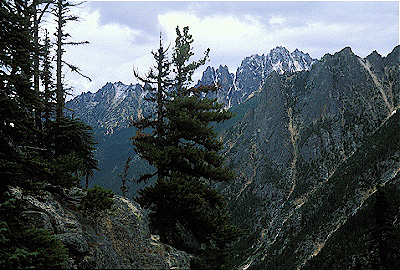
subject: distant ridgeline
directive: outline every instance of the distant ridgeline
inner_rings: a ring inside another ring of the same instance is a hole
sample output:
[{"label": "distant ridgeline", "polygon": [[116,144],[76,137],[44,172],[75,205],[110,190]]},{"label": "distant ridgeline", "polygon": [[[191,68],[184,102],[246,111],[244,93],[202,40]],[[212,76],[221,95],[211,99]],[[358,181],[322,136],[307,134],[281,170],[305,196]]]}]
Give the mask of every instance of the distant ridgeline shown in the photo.
[{"label": "distant ridgeline", "polygon": [[[237,171],[237,178],[229,184],[218,186],[228,198],[235,222],[249,232],[235,248],[241,251],[236,263],[246,269],[333,269],[355,268],[359,265],[373,265],[375,261],[392,264],[400,259],[389,250],[386,258],[373,239],[380,237],[373,220],[393,220],[391,231],[397,236],[399,227],[399,207],[394,195],[398,193],[400,164],[400,119],[398,111],[400,98],[399,80],[400,76],[400,47],[398,46],[384,58],[375,51],[365,58],[360,58],[347,47],[333,55],[327,54],[318,61],[297,50],[291,53],[281,46],[276,48],[266,55],[255,55],[245,58],[235,74],[229,73],[227,66],[207,67],[198,85],[219,84],[222,90],[209,96],[225,104],[236,116],[216,127],[225,146],[224,153],[228,160],[228,165]],[[144,99],[146,93],[140,85],[126,85],[119,83],[108,83],[96,93],[85,93],[68,102],[67,107],[73,110],[73,114],[94,127],[99,145],[96,153],[101,171],[94,175],[91,185],[99,184],[118,193],[121,182],[116,174],[121,174],[127,157],[132,157],[130,178],[152,169],[135,155],[129,138],[136,132],[129,125],[129,119],[146,115],[152,108]],[[391,210],[382,218],[373,214],[379,202],[376,191],[378,183],[383,186],[382,191]],[[358,228],[357,241],[348,233]],[[130,188],[131,195],[135,194],[138,185],[132,184]],[[339,252],[338,243],[346,243],[346,247],[341,250],[345,255]]]}]

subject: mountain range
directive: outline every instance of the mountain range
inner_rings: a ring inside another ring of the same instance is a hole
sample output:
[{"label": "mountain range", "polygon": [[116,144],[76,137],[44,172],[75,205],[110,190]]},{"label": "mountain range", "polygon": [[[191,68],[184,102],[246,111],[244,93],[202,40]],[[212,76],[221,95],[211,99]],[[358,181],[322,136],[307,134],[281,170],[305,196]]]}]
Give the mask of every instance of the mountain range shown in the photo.
[{"label": "mountain range", "polygon": [[[283,47],[277,47],[265,55],[253,55],[244,59],[234,75],[225,66],[207,67],[197,85],[216,84],[221,88],[214,96],[236,115],[216,128],[225,147],[223,152],[227,159],[227,166],[237,171],[237,177],[229,183],[215,186],[228,197],[230,209],[236,224],[245,229],[247,233],[235,247],[237,251],[236,265],[242,269],[353,269],[361,254],[370,248],[367,240],[363,239],[373,225],[369,214],[373,208],[377,186],[382,185],[390,198],[396,198],[400,185],[400,116],[397,111],[400,105],[400,47],[396,46],[385,58],[375,51],[364,58],[357,56],[348,47],[332,55],[327,54],[317,61],[298,49],[291,53]],[[96,93],[85,93],[68,102],[67,106],[73,114],[93,126],[99,145],[96,153],[101,171],[95,174],[91,184],[100,184],[117,192],[120,185],[117,174],[122,172],[124,162],[128,156],[135,156],[132,146],[128,138],[134,135],[134,129],[128,128],[130,120],[149,113],[152,107],[144,98],[147,94],[140,85],[126,85],[119,83],[108,83]],[[147,164],[136,156],[131,163],[131,176],[136,177],[142,172],[152,170]],[[360,239],[347,235],[356,225],[363,229],[357,230]],[[396,220],[400,216],[399,207],[390,215]],[[338,250],[338,243],[345,243],[341,254]],[[131,196],[139,187],[131,185]],[[393,205],[399,202],[394,199],[388,199]],[[400,226],[398,222],[393,224],[398,230]]]},{"label": "mountain range", "polygon": [[[309,55],[297,50],[291,53],[285,47],[276,47],[270,51],[267,55],[253,55],[244,59],[235,74],[230,73],[227,67],[221,65],[216,69],[208,65],[197,85],[209,85],[211,84],[220,85],[220,89],[216,94],[212,93],[207,97],[213,98],[217,98],[219,102],[225,104],[225,108],[230,108],[244,101],[255,92],[259,91],[270,73],[275,71],[281,74],[284,72],[292,72],[304,70],[308,70],[315,61]],[[148,103],[145,98],[149,93],[139,84],[124,85],[122,82],[108,83],[95,93],[88,92],[80,95],[71,100],[67,103],[68,113],[73,115],[81,119],[92,126],[95,130],[106,134],[110,134],[117,130],[128,127],[131,119],[136,119],[142,115],[148,114],[152,109],[152,105]]]}]

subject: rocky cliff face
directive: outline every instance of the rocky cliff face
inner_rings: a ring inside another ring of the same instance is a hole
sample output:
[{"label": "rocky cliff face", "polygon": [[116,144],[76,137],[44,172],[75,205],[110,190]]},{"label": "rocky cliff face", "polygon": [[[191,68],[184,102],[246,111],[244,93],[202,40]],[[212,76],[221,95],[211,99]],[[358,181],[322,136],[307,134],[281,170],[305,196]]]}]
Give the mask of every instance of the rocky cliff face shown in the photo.
[{"label": "rocky cliff face", "polygon": [[[395,178],[400,168],[399,159],[399,134],[392,131],[400,128],[400,122],[396,110],[399,106],[400,95],[399,82],[399,47],[386,57],[382,57],[375,52],[363,59],[353,54],[349,47],[333,55],[326,55],[309,70],[298,73],[270,74],[261,92],[253,98],[233,109],[239,116],[220,136],[225,143],[226,155],[229,160],[228,164],[238,172],[238,177],[230,184],[221,188],[229,197],[236,222],[246,228],[251,228],[252,234],[238,245],[243,251],[245,261],[242,268],[257,269],[294,269],[300,267],[319,252],[328,238],[358,209],[374,190],[375,184],[389,182]],[[387,150],[384,155],[377,155],[369,151],[370,147]],[[378,143],[384,134],[390,134],[392,139],[386,138],[389,147]],[[390,118],[390,127],[382,131],[382,124],[387,122]],[[370,155],[374,156],[374,162],[363,159]]]},{"label": "rocky cliff face", "polygon": [[67,108],[66,113],[82,120],[86,123],[92,126],[97,133],[108,134],[112,134],[116,131],[128,127],[131,119],[136,119],[143,115],[147,115],[153,107],[144,99],[148,93],[140,84],[132,85],[126,85],[120,82],[108,83],[95,93],[86,92],[67,102],[66,107]]},{"label": "rocky cliff face", "polygon": [[243,102],[250,97],[256,92],[260,91],[266,80],[269,74],[275,71],[280,74],[287,72],[293,72],[305,70],[309,70],[316,60],[312,59],[308,53],[303,53],[297,49],[291,53],[284,47],[278,46],[265,55],[261,55],[256,54],[245,58],[237,70],[235,75],[229,72],[228,67],[220,65],[217,69],[209,67],[203,72],[202,78],[197,85],[220,85],[221,89],[215,94],[210,94],[208,98],[217,98],[219,102],[224,104],[227,109]]},{"label": "rocky cliff face", "polygon": [[90,269],[190,269],[190,259],[188,254],[160,242],[159,237],[150,234],[146,215],[137,203],[120,196],[114,196],[114,207],[109,211],[99,212],[94,215],[84,215],[78,208],[79,203],[84,195],[83,191],[77,188],[68,190],[52,187],[48,187],[41,195],[31,195],[25,194],[18,188],[11,188],[10,193],[18,200],[23,202],[27,210],[22,213],[32,225],[49,230],[58,237],[69,250],[69,259],[67,268]]}]

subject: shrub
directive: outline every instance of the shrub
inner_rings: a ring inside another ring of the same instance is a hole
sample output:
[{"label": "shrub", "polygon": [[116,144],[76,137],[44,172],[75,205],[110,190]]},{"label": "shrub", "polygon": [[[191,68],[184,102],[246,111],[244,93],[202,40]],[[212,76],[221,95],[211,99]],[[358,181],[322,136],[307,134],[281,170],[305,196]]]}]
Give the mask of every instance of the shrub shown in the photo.
[{"label": "shrub", "polygon": [[113,204],[113,198],[114,194],[111,190],[107,190],[99,186],[95,185],[93,189],[88,189],[87,192],[86,196],[82,199],[81,204],[81,205],[85,212],[89,210],[100,210],[100,211],[104,210],[111,209],[111,208]]}]

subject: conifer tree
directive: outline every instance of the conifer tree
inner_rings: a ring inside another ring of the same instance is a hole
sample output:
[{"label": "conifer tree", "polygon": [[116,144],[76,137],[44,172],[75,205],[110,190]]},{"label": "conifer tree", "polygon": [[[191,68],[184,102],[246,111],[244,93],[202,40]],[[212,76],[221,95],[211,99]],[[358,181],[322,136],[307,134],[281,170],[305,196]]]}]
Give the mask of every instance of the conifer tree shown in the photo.
[{"label": "conifer tree", "polygon": [[42,100],[43,98],[43,113],[44,123],[45,129],[48,128],[50,121],[55,118],[55,96],[54,83],[52,73],[53,67],[51,59],[51,45],[48,31],[46,29],[45,34],[43,48],[43,57],[41,69],[40,73],[40,77],[43,87]]},{"label": "conifer tree", "polygon": [[172,60],[175,73],[176,74],[172,94],[173,99],[168,102],[166,108],[166,116],[168,119],[168,139],[170,142],[170,147],[167,152],[170,171],[175,172],[182,173],[189,176],[217,181],[228,181],[234,177],[234,173],[223,166],[224,159],[219,153],[223,145],[217,138],[217,134],[213,130],[211,124],[220,122],[228,119],[232,117],[231,113],[224,110],[222,104],[217,103],[216,99],[203,98],[209,91],[218,91],[214,85],[197,87],[190,87],[192,80],[192,75],[197,68],[206,63],[209,53],[209,48],[205,53],[203,58],[198,61],[190,61],[193,55],[192,46],[193,39],[188,27],[183,27],[183,33],[177,26],[176,30],[177,36]]},{"label": "conifer tree", "polygon": [[[39,86],[40,88],[40,59],[43,53],[41,46],[39,42],[39,31],[40,27],[39,26],[43,16],[48,8],[52,1],[48,0],[33,0],[32,4],[33,14],[33,46],[34,50],[33,55],[33,88],[36,93],[40,96]],[[35,110],[35,123],[38,130],[41,131],[42,129],[42,116],[43,104],[41,103]],[[45,4],[42,10],[38,7],[43,4]],[[41,138],[38,138],[38,141],[41,142]],[[39,131],[39,137],[41,137],[41,133]]]},{"label": "conifer tree", "polygon": [[386,196],[386,192],[383,186],[378,185],[372,207],[372,211],[371,220],[373,220],[373,226],[367,233],[367,247],[368,245],[367,266],[371,269],[398,269],[400,256],[398,237],[398,230],[394,225],[395,212],[393,213],[392,206],[389,202]]},{"label": "conifer tree", "polygon": [[149,93],[147,100],[156,104],[154,113],[153,114],[133,122],[132,124],[137,130],[137,135],[131,138],[138,154],[152,165],[156,167],[157,171],[152,174],[144,174],[138,181],[145,181],[158,174],[158,179],[161,179],[167,175],[167,167],[166,160],[164,157],[164,148],[167,144],[166,139],[166,128],[165,107],[169,96],[168,92],[172,84],[170,77],[170,63],[167,57],[167,53],[168,49],[164,49],[162,42],[161,36],[158,50],[152,53],[155,63],[155,67],[151,68],[146,77],[142,77],[135,71],[134,73],[135,77],[145,84],[145,88]]},{"label": "conifer tree", "polygon": [[[216,90],[214,86],[206,86],[199,88],[190,87],[194,71],[207,61],[209,50],[207,50],[203,58],[198,61],[189,62],[193,54],[191,44],[193,40],[186,26],[182,32],[177,28],[177,36],[171,62],[174,76],[173,83],[169,89],[163,113],[163,136],[159,137],[156,132],[149,134],[138,133],[133,139],[137,152],[163,173],[159,173],[155,184],[140,191],[137,199],[142,206],[149,207],[152,211],[150,215],[152,229],[156,231],[164,242],[197,255],[192,267],[206,269],[227,269],[229,262],[228,246],[238,238],[240,231],[230,223],[224,199],[219,193],[206,184],[212,181],[228,181],[234,176],[233,172],[223,166],[224,159],[219,153],[223,144],[217,140],[211,124],[231,118],[231,114],[223,109],[222,105],[213,100],[203,98],[207,92]],[[154,143],[145,148],[138,143],[138,139]]]},{"label": "conifer tree", "polygon": [[66,91],[65,87],[63,83],[63,78],[62,69],[64,65],[68,66],[71,70],[88,79],[88,80],[92,80],[90,78],[82,73],[79,68],[73,65],[66,62],[63,58],[64,49],[65,45],[78,45],[90,43],[88,41],[78,42],[72,42],[66,41],[70,35],[65,32],[65,26],[68,21],[77,21],[79,18],[73,15],[69,15],[70,7],[77,6],[79,4],[73,4],[65,0],[57,0],[56,5],[57,6],[53,9],[53,13],[56,17],[57,26],[56,31],[56,47],[57,45],[56,52],[56,105],[57,103],[56,111],[56,115],[57,119],[63,117],[63,112],[65,104]]},{"label": "conifer tree", "polygon": [[0,8],[0,87],[0,171],[0,177],[4,186],[14,181],[20,181],[25,171],[22,168],[24,162],[28,160],[24,153],[26,149],[35,148],[36,131],[34,127],[34,110],[40,105],[40,100],[37,92],[33,91],[31,81],[33,72],[32,67],[32,54],[34,50],[32,42],[32,23],[31,25],[32,13],[31,7],[27,1],[0,1]]},{"label": "conifer tree", "polygon": [[126,196],[126,193],[129,188],[127,185],[127,183],[129,180],[128,176],[129,174],[130,163],[132,160],[132,158],[130,157],[128,157],[125,163],[124,169],[122,174],[118,174],[118,175],[121,179],[121,192],[123,196]]},{"label": "conifer tree", "polygon": [[33,86],[35,47],[33,34],[34,30],[33,25],[36,1],[0,1],[0,137],[0,268],[12,268],[26,269],[39,268],[60,268],[64,266],[67,257],[66,250],[59,239],[58,240],[46,230],[27,227],[20,213],[25,210],[14,198],[10,198],[7,191],[8,185],[18,185],[22,187],[32,189],[32,185],[39,179],[38,175],[42,175],[43,164],[35,162],[43,150],[39,147],[41,143],[41,138],[38,134],[37,112],[41,105],[40,95]]}]

